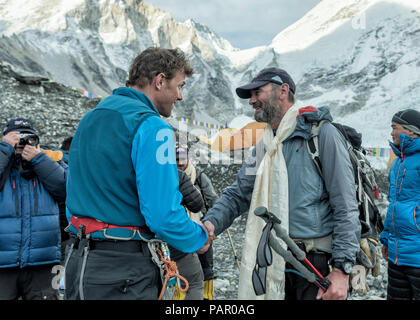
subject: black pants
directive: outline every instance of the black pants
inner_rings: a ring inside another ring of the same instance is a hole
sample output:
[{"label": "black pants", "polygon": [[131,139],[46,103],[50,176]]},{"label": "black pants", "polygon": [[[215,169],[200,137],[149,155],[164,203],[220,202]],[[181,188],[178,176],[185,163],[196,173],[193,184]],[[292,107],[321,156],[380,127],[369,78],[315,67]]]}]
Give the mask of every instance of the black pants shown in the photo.
[{"label": "black pants", "polygon": [[52,271],[54,265],[48,264],[49,265],[34,266],[30,266],[23,268],[16,267],[14,268],[8,268],[0,269],[0,300],[16,300],[20,298],[23,300],[57,300],[57,291],[53,289],[52,284],[53,277],[56,275],[52,273]]},{"label": "black pants", "polygon": [[[295,270],[292,265],[286,263],[285,284],[285,300],[315,300],[319,289],[316,285],[308,281],[303,277],[295,273],[286,271],[291,270]],[[307,254],[307,258],[311,263],[323,276],[327,276],[330,272],[328,262],[331,256],[332,255],[324,253],[318,252],[311,252]]]},{"label": "black pants", "polygon": [[420,268],[405,266],[396,265],[388,260],[388,276],[387,299],[390,300],[420,300]]},{"label": "black pants", "polygon": [[198,255],[204,275],[204,281],[210,280],[214,278],[213,263],[213,247],[211,244],[209,248],[204,254],[200,254]]},{"label": "black pants", "polygon": [[[71,240],[69,245],[66,249],[65,284],[65,299],[70,300],[157,300],[159,292],[158,293],[160,279],[158,267],[153,263],[146,243],[138,241],[88,241],[84,239],[78,244],[76,240],[77,247],[70,248],[75,241]],[[140,244],[140,248],[136,249],[130,248],[131,243],[135,245]],[[103,248],[103,244],[109,245],[109,248]],[[101,247],[98,245],[102,243]]]}]

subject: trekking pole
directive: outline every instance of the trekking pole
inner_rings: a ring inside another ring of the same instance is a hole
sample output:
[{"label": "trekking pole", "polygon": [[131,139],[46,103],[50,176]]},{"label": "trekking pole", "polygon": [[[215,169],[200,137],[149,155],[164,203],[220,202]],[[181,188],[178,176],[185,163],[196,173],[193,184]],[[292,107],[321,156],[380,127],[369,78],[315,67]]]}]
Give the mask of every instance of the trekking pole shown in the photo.
[{"label": "trekking pole", "polygon": [[[255,209],[254,214],[260,217],[266,221],[271,221],[275,222],[274,227],[277,236],[283,240],[287,245],[289,247],[290,251],[285,250],[274,236],[270,233],[269,242],[270,246],[280,255],[284,258],[285,261],[291,264],[300,272],[301,272],[308,281],[313,283],[326,292],[331,283],[329,279],[324,277],[310,262],[306,257],[306,253],[298,247],[294,241],[289,237],[285,229],[280,226],[281,221],[264,207],[261,206]],[[300,261],[303,261],[310,270],[303,265]],[[317,276],[317,279],[314,274],[314,272]]]},{"label": "trekking pole", "polygon": [[239,271],[240,269],[240,263],[237,255],[236,252],[232,239],[231,235],[228,229],[226,230],[227,232],[228,238],[229,238],[233,253],[234,257],[235,260]]}]

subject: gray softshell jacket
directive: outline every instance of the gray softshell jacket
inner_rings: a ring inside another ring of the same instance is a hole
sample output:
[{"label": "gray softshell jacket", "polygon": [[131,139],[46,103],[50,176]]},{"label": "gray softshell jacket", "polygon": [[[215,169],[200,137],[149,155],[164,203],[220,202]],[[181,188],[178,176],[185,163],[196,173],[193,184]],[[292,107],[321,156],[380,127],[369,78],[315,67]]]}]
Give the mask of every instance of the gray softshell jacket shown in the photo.
[{"label": "gray softshell jacket", "polygon": [[[345,259],[355,262],[357,253],[359,249],[360,227],[358,205],[356,198],[356,188],[354,175],[344,137],[333,125],[327,122],[320,127],[319,140],[319,148],[320,158],[323,170],[323,177],[320,176],[308,151],[306,140],[311,136],[311,125],[324,119],[332,121],[329,109],[323,106],[317,109],[311,108],[299,109],[303,112],[298,117],[295,131],[283,142],[283,152],[288,170],[289,198],[289,234],[292,239],[309,239],[320,238],[332,234],[332,260],[341,260]],[[248,211],[255,181],[255,175],[265,153],[262,139],[253,150],[239,171],[235,182],[225,190],[203,220],[208,220],[214,224],[216,236],[229,227],[235,218]]]}]

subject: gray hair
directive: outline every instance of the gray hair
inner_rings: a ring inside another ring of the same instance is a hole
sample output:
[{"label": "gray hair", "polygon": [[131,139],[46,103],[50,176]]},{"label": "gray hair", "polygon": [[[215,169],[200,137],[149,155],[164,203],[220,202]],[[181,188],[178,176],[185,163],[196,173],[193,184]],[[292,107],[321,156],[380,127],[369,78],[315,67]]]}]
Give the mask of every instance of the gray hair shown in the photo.
[{"label": "gray hair", "polygon": [[[293,104],[295,103],[295,98],[293,92],[289,89],[288,97],[288,101]],[[276,93],[279,89],[282,86],[280,85],[275,83],[271,83],[272,85],[273,94],[274,93]]]}]

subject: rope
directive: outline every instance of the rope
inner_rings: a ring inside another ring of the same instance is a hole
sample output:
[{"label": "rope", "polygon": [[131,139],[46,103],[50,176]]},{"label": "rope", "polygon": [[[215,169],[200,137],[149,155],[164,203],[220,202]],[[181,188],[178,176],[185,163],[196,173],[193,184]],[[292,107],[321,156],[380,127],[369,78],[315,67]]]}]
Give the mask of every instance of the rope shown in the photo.
[{"label": "rope", "polygon": [[185,288],[183,289],[180,285],[178,289],[182,292],[186,292],[189,288],[189,284],[187,280],[178,273],[178,269],[176,265],[176,262],[169,259],[165,259],[162,254],[161,250],[157,247],[156,250],[160,256],[160,260],[164,263],[165,277],[161,292],[159,296],[159,300],[162,300],[166,287],[166,285],[169,279],[173,277],[177,277],[185,283]]}]

